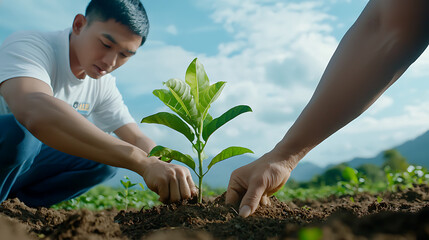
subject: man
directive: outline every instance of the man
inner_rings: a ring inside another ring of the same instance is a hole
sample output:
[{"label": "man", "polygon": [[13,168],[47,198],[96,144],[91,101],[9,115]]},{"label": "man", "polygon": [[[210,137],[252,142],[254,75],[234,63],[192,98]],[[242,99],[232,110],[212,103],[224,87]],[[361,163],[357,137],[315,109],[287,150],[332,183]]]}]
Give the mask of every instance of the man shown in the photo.
[{"label": "man", "polygon": [[[85,15],[77,14],[70,29],[50,33],[28,32],[14,34],[4,41],[0,49],[0,203],[8,197],[17,197],[29,206],[48,206],[78,196],[93,186],[113,176],[116,170],[110,166],[126,168],[139,173],[144,179],[148,187],[160,195],[160,202],[174,202],[194,196],[197,192],[188,169],[184,167],[163,162],[153,157],[148,158],[147,154],[156,144],[142,133],[128,111],[115,84],[115,78],[109,74],[129,60],[146,40],[149,27],[146,11],[139,0],[92,0],[87,7]],[[119,138],[111,136],[109,132],[114,132]]]},{"label": "man", "polygon": [[400,77],[403,73],[423,52],[429,44],[429,0],[371,0],[367,5],[359,17],[343,38],[329,63],[313,96],[301,114],[282,140],[269,152],[257,160],[234,171],[230,180],[226,196],[226,202],[230,204],[240,204],[240,215],[246,217],[253,213],[257,208],[259,204],[268,204],[268,197],[281,188],[287,181],[292,171],[303,157],[312,149],[335,132],[363,113],[378,97]]}]

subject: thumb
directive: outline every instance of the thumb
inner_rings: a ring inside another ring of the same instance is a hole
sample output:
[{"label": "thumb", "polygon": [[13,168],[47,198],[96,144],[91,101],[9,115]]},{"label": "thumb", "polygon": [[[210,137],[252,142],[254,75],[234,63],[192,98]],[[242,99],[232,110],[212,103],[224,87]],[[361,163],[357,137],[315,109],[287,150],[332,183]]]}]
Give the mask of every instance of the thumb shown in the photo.
[{"label": "thumb", "polygon": [[254,184],[250,186],[249,187],[241,202],[239,213],[239,215],[245,218],[254,213],[258,207],[265,189],[263,185],[254,186],[256,185]]}]

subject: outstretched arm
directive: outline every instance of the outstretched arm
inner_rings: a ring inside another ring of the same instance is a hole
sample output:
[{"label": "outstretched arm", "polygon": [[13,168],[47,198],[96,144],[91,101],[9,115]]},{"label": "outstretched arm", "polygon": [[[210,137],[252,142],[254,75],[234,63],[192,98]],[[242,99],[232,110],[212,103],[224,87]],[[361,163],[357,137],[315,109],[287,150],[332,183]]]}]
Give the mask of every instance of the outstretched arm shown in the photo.
[{"label": "outstretched arm", "polygon": [[329,63],[310,101],[282,140],[276,145],[274,149],[254,162],[234,171],[231,177],[226,198],[227,203],[236,204],[240,202],[240,215],[247,216],[255,211],[259,204],[266,202],[266,198],[282,187],[289,177],[291,172],[302,158],[312,149],[335,132],[363,113],[390,85],[394,83],[411,64],[418,58],[428,45],[429,41],[429,1],[425,0],[371,0],[354,24],[344,36]]}]

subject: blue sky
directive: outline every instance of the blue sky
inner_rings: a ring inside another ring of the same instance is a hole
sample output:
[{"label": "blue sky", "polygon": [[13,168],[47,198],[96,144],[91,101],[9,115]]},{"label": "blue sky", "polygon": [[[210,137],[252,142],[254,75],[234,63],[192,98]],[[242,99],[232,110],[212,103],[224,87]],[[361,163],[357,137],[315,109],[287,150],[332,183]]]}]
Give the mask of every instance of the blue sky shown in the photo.
[{"label": "blue sky", "polygon": [[[329,60],[341,38],[368,2],[363,0],[290,1],[282,0],[143,0],[151,25],[148,41],[128,63],[112,74],[118,78],[118,85],[132,114],[138,122],[145,116],[167,109],[150,93],[157,88],[162,88],[162,82],[174,77],[184,79],[186,67],[197,56],[204,65],[211,82],[228,81],[222,95],[212,106],[212,115],[217,116],[235,105],[244,104],[251,106],[254,111],[241,116],[226,125],[213,135],[207,147],[207,154],[212,155],[229,146],[236,145],[247,147],[255,151],[255,158],[272,149],[283,136],[309,100]],[[429,129],[429,54],[427,50],[395,85],[388,90],[367,112],[322,143],[302,160],[322,165],[344,161],[358,156],[367,157],[416,137]],[[44,0],[0,0],[0,43],[14,31],[30,30],[51,31],[70,27],[75,14],[84,12],[88,0],[64,0],[60,1]],[[159,144],[186,152],[192,153],[184,137],[162,126],[140,124],[141,129]]]}]

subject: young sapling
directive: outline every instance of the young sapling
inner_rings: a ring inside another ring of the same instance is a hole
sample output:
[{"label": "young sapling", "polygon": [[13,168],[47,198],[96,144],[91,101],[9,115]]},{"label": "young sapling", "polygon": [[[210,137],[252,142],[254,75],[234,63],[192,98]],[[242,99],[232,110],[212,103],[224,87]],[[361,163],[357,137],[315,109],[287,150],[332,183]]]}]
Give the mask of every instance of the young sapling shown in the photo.
[{"label": "young sapling", "polygon": [[219,96],[224,87],[226,82],[221,81],[210,85],[209,79],[202,64],[195,58],[191,63],[187,69],[184,81],[174,78],[163,83],[168,89],[157,89],[152,93],[157,97],[177,115],[167,112],[160,112],[142,119],[141,123],[152,123],[164,125],[184,135],[188,140],[197,154],[198,170],[194,160],[191,156],[172,149],[161,146],[154,147],[148,155],[153,156],[161,157],[161,160],[168,161],[175,160],[183,163],[193,170],[199,179],[199,192],[198,201],[202,203],[202,188],[203,178],[213,165],[231,157],[247,153],[254,153],[249,149],[235,146],[226,148],[213,158],[207,167],[207,171],[203,172],[203,161],[207,158],[204,152],[209,137],[218,129],[226,123],[243,113],[252,111],[250,107],[246,105],[235,106],[220,116],[214,119],[209,113],[210,106]]}]

